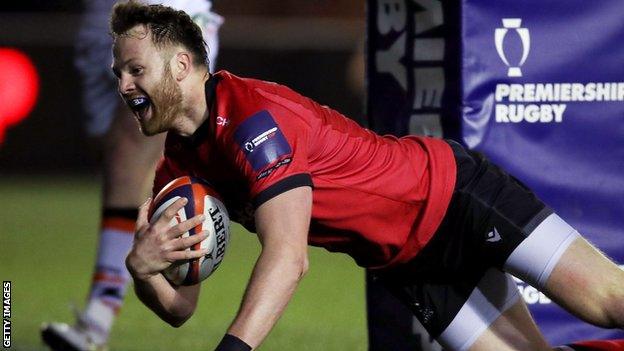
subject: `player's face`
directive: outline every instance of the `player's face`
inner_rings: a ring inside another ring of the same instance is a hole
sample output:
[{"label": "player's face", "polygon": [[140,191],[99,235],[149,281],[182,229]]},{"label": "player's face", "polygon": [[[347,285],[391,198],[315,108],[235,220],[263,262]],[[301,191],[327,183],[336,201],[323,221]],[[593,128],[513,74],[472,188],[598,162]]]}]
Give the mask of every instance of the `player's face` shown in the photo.
[{"label": "player's face", "polygon": [[124,100],[132,110],[140,126],[141,131],[146,135],[154,135],[170,129],[175,119],[182,111],[182,95],[181,90],[174,78],[171,71],[169,60],[165,58],[165,53],[154,45],[148,32],[144,26],[138,26],[128,31],[129,35],[117,38],[113,48],[114,59],[113,64],[113,69],[119,80],[119,92]]}]

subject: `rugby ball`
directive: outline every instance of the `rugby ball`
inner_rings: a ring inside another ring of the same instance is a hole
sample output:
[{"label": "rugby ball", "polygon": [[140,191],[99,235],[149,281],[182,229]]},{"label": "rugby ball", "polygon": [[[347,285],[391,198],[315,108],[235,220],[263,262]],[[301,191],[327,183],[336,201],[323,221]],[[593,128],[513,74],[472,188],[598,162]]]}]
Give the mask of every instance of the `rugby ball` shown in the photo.
[{"label": "rugby ball", "polygon": [[149,213],[150,223],[156,221],[165,210],[179,198],[184,197],[188,199],[187,203],[170,222],[170,227],[200,214],[205,214],[205,220],[199,225],[182,234],[181,238],[199,234],[203,231],[207,231],[209,235],[206,239],[186,250],[194,250],[209,249],[208,253],[199,259],[185,260],[175,262],[162,272],[168,281],[175,285],[195,285],[208,277],[216,270],[223,260],[229,241],[229,218],[226,208],[217,192],[204,180],[189,176],[185,176],[176,179],[167,184],[157,195],[152,202]]}]

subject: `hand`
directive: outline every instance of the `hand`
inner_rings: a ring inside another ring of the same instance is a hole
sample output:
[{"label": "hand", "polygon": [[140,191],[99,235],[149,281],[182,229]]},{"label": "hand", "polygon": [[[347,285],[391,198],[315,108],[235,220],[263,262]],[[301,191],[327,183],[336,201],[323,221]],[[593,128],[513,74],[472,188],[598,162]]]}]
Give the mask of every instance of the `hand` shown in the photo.
[{"label": "hand", "polygon": [[178,211],[184,207],[188,201],[186,198],[180,198],[170,205],[154,223],[148,223],[148,210],[151,200],[149,199],[140,207],[136,225],[137,230],[135,234],[133,246],[126,259],[126,266],[134,279],[147,280],[153,276],[158,274],[176,261],[193,259],[201,257],[207,254],[209,250],[185,250],[193,245],[199,243],[209,235],[205,232],[184,238],[180,236],[204,221],[204,215],[199,215],[173,226],[170,223]]}]

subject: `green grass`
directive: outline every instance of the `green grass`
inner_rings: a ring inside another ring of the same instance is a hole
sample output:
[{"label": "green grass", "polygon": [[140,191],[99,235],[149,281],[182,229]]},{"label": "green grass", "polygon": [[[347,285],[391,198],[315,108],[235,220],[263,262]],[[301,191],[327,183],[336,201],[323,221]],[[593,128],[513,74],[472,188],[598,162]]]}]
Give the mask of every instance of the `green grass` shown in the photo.
[{"label": "green grass", "polygon": [[[0,279],[12,281],[12,324],[13,350],[44,350],[39,338],[39,325],[45,321],[73,321],[69,306],[72,301],[82,308],[88,289],[95,255],[96,233],[99,217],[99,189],[97,181],[81,178],[4,178],[0,183]],[[345,255],[332,254],[313,247],[310,251],[310,269],[285,313],[259,350],[366,350],[363,272]],[[161,321],[139,302],[130,288],[124,307],[113,329],[110,346],[112,350],[211,350],[218,342],[233,318],[259,250],[257,238],[235,225],[224,262],[216,273],[203,283],[199,306],[194,316],[180,329],[171,328]]]}]

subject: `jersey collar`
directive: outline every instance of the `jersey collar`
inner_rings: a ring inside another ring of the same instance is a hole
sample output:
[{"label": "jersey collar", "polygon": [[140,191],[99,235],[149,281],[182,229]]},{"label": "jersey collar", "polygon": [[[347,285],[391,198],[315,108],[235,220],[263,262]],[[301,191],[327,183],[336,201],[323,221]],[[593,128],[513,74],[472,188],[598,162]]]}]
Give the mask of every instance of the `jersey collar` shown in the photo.
[{"label": "jersey collar", "polygon": [[193,134],[186,138],[190,146],[198,146],[207,137],[211,130],[212,111],[216,100],[216,89],[221,77],[216,74],[212,74],[210,78],[206,81],[205,85],[205,89],[206,105],[209,112],[209,116],[197,129]]}]

